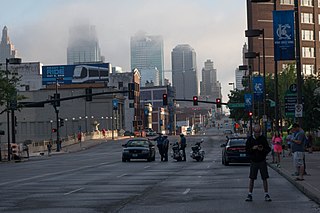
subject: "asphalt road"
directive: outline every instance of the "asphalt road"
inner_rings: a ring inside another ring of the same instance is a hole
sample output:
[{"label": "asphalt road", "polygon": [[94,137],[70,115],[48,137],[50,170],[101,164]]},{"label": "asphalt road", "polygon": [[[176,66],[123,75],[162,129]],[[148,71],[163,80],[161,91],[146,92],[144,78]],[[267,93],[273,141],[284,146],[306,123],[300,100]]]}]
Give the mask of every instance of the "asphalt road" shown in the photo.
[{"label": "asphalt road", "polygon": [[[318,205],[311,201],[286,180],[270,169],[270,194],[273,200],[272,202],[265,202],[261,179],[257,180],[254,193],[254,201],[250,203],[244,201],[247,194],[248,176],[249,167],[245,165],[222,166],[221,161],[221,137],[215,136],[217,130],[213,130],[202,136],[205,140],[203,147],[206,152],[205,160],[199,163],[188,158],[187,162],[176,162],[172,159],[167,162],[160,162],[158,155],[155,162],[137,161],[121,163],[122,141],[104,143],[90,149],[75,153],[56,155],[49,157],[35,158],[27,162],[19,163],[0,163],[0,212],[28,212],[36,213],[40,212],[53,213],[76,212],[74,213],[109,212],[193,212],[288,212],[292,213],[299,212],[320,212]],[[189,137],[188,142],[188,152],[192,144],[201,137]]]}]

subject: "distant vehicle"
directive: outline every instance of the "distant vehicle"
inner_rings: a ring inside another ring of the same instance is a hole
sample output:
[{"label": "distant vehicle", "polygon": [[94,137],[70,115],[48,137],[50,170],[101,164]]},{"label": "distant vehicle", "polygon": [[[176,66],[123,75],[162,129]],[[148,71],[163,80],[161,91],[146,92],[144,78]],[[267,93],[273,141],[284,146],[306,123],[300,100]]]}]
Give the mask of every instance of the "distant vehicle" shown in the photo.
[{"label": "distant vehicle", "polygon": [[192,128],[190,127],[189,126],[186,130],[186,134],[189,135],[193,134],[192,133]]},{"label": "distant vehicle", "polygon": [[155,146],[152,142],[145,138],[135,138],[133,139],[129,139],[126,144],[122,145],[123,147],[122,158],[122,162],[130,161],[132,159],[146,159],[148,162],[155,161]]},{"label": "distant vehicle", "polygon": [[125,131],[124,134],[124,136],[134,136],[134,133],[129,131]]},{"label": "distant vehicle", "polygon": [[145,130],[146,134],[146,136],[156,136],[157,134],[153,129],[149,128]]},{"label": "distant vehicle", "polygon": [[233,133],[234,132],[230,129],[226,129],[225,131],[224,129],[224,135],[232,135]]},{"label": "distant vehicle", "polygon": [[245,150],[246,142],[246,138],[241,137],[239,138],[229,138],[226,144],[222,144],[221,147],[223,147],[222,154],[222,164],[226,165],[225,166],[229,165],[229,163],[248,163],[250,162],[250,158],[249,157],[246,153],[246,148]]},{"label": "distant vehicle", "polygon": [[83,83],[87,82],[104,81],[108,80],[109,73],[109,69],[105,67],[92,66],[84,65],[79,65],[75,67],[73,76],[72,83]]}]

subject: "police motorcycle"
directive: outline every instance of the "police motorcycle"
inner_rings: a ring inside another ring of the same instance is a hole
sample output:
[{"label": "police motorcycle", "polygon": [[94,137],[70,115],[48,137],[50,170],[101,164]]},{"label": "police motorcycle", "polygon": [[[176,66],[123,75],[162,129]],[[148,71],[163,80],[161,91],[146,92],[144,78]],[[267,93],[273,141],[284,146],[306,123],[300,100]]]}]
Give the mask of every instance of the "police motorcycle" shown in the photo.
[{"label": "police motorcycle", "polygon": [[183,156],[183,152],[180,148],[180,146],[178,142],[176,142],[172,144],[172,148],[171,157],[176,160],[178,161],[182,161]]},{"label": "police motorcycle", "polygon": [[198,161],[199,163],[199,161],[203,161],[204,159],[204,157],[205,153],[203,149],[202,151],[201,144],[202,143],[204,142],[204,138],[203,140],[202,138],[200,142],[196,142],[194,146],[190,147],[192,148],[192,151],[190,153],[191,158],[192,158]]}]

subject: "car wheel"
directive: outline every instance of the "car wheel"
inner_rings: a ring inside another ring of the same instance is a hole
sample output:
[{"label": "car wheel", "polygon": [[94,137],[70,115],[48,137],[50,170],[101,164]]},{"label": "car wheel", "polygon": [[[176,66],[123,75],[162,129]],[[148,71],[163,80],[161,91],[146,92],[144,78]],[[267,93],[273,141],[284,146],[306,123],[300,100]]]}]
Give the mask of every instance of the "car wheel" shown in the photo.
[{"label": "car wheel", "polygon": [[229,163],[225,158],[225,164],[223,165],[228,166],[229,164]]}]

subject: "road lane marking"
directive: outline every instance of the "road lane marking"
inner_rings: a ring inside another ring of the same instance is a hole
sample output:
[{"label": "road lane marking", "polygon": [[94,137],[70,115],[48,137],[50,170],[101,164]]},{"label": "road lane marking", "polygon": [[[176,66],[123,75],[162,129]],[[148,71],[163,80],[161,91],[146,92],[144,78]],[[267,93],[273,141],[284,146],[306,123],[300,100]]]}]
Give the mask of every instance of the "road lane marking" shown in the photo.
[{"label": "road lane marking", "polygon": [[210,165],[208,165],[207,168],[208,170],[210,167]]},{"label": "road lane marking", "polygon": [[150,168],[150,166],[146,166],[144,167],[145,169]]},{"label": "road lane marking", "polygon": [[126,176],[128,174],[124,174],[117,176],[117,178],[120,178]]},{"label": "road lane marking", "polygon": [[99,166],[112,164],[112,162],[106,162],[104,163],[100,163],[96,165],[90,166],[85,166],[73,169],[57,172],[50,173],[46,173],[41,175],[38,175],[27,178],[20,179],[18,180],[10,181],[2,183],[0,183],[0,186],[2,186],[17,183],[33,180],[39,178],[50,177],[55,176],[66,173],[74,172],[83,170],[97,167]]},{"label": "road lane marking", "polygon": [[203,176],[198,176],[198,178],[201,178]]},{"label": "road lane marking", "polygon": [[188,188],[181,194],[185,195],[189,193],[191,189],[189,188]]},{"label": "road lane marking", "polygon": [[75,190],[74,190],[67,193],[64,193],[64,195],[68,195],[79,191],[84,189],[85,188],[80,188]]}]

